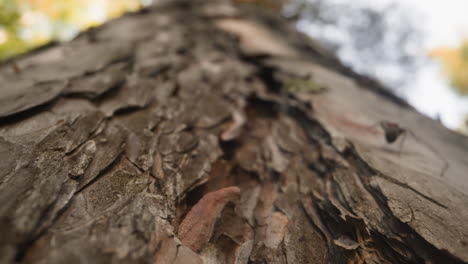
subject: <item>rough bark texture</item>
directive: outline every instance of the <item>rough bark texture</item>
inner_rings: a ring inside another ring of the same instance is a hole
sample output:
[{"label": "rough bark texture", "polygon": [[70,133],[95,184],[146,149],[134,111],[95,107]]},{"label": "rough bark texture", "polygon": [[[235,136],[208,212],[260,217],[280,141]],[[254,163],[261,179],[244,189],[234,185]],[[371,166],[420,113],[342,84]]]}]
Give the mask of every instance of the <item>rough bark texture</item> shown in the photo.
[{"label": "rough bark texture", "polygon": [[[81,35],[71,42],[42,49],[17,59],[15,68],[5,64],[0,68],[0,263],[391,263],[468,263],[468,140],[418,113],[380,88],[377,83],[351,72],[307,38],[297,33],[284,22],[264,14],[255,16],[248,10],[240,10],[223,1],[177,1],[158,5],[147,10],[125,16]],[[386,143],[384,131],[374,124],[384,120],[397,121],[410,132],[401,148]],[[295,94],[288,93],[288,86],[299,81],[322,88],[295,89]]]}]

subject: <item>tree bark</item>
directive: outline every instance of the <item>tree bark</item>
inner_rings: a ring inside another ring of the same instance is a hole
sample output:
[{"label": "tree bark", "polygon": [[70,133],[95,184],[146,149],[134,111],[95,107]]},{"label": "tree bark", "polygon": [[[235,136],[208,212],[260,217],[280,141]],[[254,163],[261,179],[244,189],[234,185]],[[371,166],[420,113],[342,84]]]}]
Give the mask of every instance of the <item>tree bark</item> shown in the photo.
[{"label": "tree bark", "polygon": [[[296,32],[284,21],[266,14],[235,7],[225,1],[175,1],[159,4],[137,13],[127,15],[80,35],[73,41],[40,49],[3,65],[0,69],[0,263],[461,263],[468,262],[468,140],[415,111],[404,102],[388,93],[376,82],[352,72],[311,40]],[[377,125],[384,120],[397,121],[402,133],[392,145],[385,141],[386,131]]]}]

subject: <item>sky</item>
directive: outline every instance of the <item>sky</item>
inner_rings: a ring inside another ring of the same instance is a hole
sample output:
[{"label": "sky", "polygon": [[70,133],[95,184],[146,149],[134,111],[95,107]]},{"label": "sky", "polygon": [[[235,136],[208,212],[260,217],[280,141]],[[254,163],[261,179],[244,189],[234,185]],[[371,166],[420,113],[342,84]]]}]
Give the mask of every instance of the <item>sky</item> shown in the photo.
[{"label": "sky", "polygon": [[[457,47],[463,39],[468,39],[468,0],[356,0],[352,3],[359,6],[367,6],[379,9],[383,8],[391,4],[396,4],[401,7],[408,10],[411,15],[416,18],[419,29],[423,32],[424,40],[422,44],[422,48],[427,55],[431,49],[445,47]],[[443,74],[440,64],[436,61],[431,59],[419,69],[412,79],[405,87],[395,87],[395,90],[421,112],[434,118],[438,118],[447,126],[454,129],[460,128],[465,120],[468,116],[468,97],[460,97],[454,90],[450,88],[449,82]],[[349,0],[329,0],[329,1],[350,4]],[[311,26],[310,30],[304,29],[304,31],[312,35],[316,33]],[[343,59],[349,62],[349,57],[344,56]],[[346,55],[350,55],[342,52],[341,56]],[[359,60],[359,58],[353,58],[350,60]]]},{"label": "sky", "polygon": [[[359,0],[373,6],[378,7],[391,3],[396,3],[412,11],[414,15],[421,18],[421,22],[420,26],[425,34],[424,48],[428,51],[432,49],[445,46],[450,47],[457,47],[463,39],[468,38],[468,0],[427,0],[423,1],[419,0]],[[443,75],[440,66],[436,61],[425,64],[406,89],[402,89],[404,95],[410,103],[414,105],[417,109],[432,117],[441,119],[445,125],[452,128],[456,128],[460,126],[468,114],[468,97],[460,97],[454,90],[449,87],[449,83]]]},{"label": "sky", "polygon": [[468,1],[464,0],[446,0],[442,1],[438,0],[424,0],[426,1],[417,0],[359,0],[373,6],[380,6],[392,3],[397,3],[409,9],[414,10],[415,15],[421,16],[423,25],[420,25],[429,33],[427,36],[426,48],[431,48],[438,47],[442,45],[454,46],[458,45],[461,37],[468,37],[468,17],[467,13],[468,7]]}]

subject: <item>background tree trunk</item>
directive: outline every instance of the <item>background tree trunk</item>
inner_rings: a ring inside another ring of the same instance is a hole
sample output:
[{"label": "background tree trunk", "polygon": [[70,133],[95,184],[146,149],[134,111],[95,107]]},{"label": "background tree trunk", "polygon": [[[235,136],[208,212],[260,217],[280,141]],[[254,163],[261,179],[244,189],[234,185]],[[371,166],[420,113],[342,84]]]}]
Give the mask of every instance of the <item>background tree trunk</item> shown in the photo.
[{"label": "background tree trunk", "polygon": [[[267,14],[238,9],[223,1],[175,1],[158,5],[134,14],[130,14],[82,34],[73,41],[37,50],[0,67],[0,116],[0,263],[419,263],[462,263],[468,261],[468,150],[468,140],[418,113],[402,101],[387,93],[375,82],[350,71],[325,51],[282,21]],[[407,130],[393,145],[385,143],[385,132],[376,124],[384,119],[396,121]]]}]

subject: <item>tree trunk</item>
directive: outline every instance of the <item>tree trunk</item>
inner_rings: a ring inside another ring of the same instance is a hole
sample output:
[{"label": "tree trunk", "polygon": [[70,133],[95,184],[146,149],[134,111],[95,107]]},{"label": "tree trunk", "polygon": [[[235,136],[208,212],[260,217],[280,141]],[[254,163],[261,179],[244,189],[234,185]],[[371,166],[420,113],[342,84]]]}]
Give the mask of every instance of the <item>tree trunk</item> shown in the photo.
[{"label": "tree trunk", "polygon": [[[269,15],[234,7],[223,1],[172,1],[123,17],[80,35],[71,42],[40,49],[3,65],[0,70],[0,205],[0,263],[459,263],[468,262],[468,140],[418,113],[402,101],[384,91],[378,83],[350,71],[311,40],[296,32],[285,22]],[[397,120],[398,124],[380,122]]]}]

